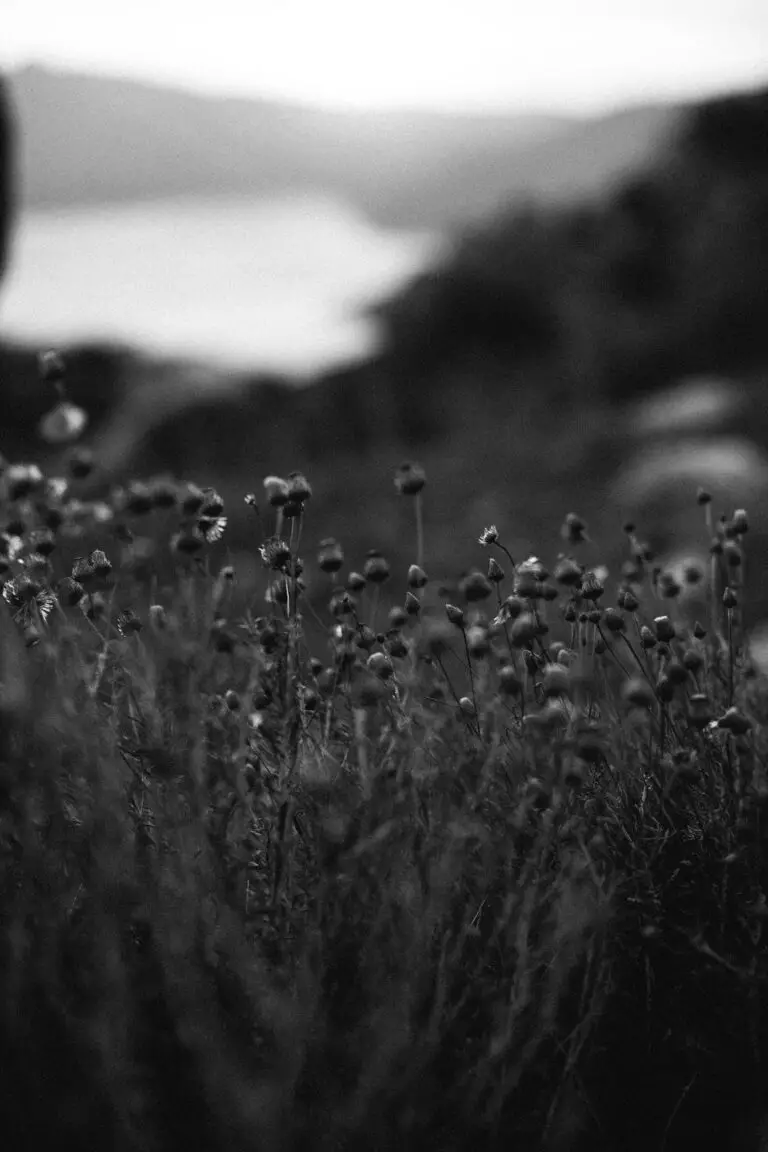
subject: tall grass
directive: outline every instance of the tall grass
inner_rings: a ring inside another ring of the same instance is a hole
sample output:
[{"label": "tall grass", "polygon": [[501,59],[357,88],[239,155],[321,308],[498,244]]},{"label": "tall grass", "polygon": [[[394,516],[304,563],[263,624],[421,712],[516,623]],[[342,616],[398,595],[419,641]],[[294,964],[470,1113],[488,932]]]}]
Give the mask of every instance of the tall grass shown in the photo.
[{"label": "tall grass", "polygon": [[[0,1122],[9,1147],[20,1150],[53,1143],[107,1150],[492,1149],[591,1150],[757,1149],[766,1093],[766,684],[750,657],[738,611],[749,523],[742,510],[714,524],[707,492],[691,500],[711,549],[711,572],[688,571],[685,587],[657,568],[633,525],[625,525],[627,560],[620,574],[580,559],[596,551],[582,520],[571,512],[541,559],[514,557],[491,525],[477,534],[478,564],[442,604],[428,576],[429,487],[417,464],[395,471],[396,490],[413,505],[413,565],[398,574],[377,551],[349,566],[340,543],[326,537],[303,559],[313,538],[311,486],[301,473],[267,478],[261,492],[247,496],[264,574],[260,588],[242,590],[235,571],[212,563],[211,551],[226,533],[226,511],[216,491],[164,478],[129,484],[101,502],[77,499],[77,483],[92,467],[85,451],[65,446],[83,427],[59,416],[62,476],[45,476],[35,464],[5,464],[1,480],[3,598],[0,614],[0,1071]],[[706,630],[684,608],[688,592],[703,590],[711,605]],[[66,402],[60,367],[48,359],[42,370]],[[323,659],[309,648],[310,625],[324,630]],[[313,605],[325,586],[326,618],[315,621]]]}]

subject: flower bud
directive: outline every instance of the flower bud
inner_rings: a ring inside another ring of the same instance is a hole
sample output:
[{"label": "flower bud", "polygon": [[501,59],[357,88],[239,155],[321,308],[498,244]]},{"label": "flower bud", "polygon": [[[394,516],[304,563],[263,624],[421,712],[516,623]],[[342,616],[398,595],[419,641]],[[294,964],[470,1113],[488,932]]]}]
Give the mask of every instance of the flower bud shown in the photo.
[{"label": "flower bud", "polygon": [[407,582],[410,589],[421,589],[428,583],[428,577],[422,568],[415,564],[411,564],[408,570]]},{"label": "flower bud", "polygon": [[410,462],[405,462],[399,466],[396,472],[394,483],[399,494],[412,496],[418,494],[424,487],[426,478],[424,470],[420,465]]}]

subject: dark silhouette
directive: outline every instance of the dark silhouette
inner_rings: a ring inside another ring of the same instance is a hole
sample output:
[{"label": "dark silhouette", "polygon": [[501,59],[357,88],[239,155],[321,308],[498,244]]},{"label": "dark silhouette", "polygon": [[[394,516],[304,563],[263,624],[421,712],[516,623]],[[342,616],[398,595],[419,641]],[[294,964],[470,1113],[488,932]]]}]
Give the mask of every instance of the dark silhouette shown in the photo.
[{"label": "dark silhouette", "polygon": [[10,234],[15,205],[14,175],[15,171],[15,127],[9,86],[6,80],[0,75],[0,281],[5,273],[10,251]]}]

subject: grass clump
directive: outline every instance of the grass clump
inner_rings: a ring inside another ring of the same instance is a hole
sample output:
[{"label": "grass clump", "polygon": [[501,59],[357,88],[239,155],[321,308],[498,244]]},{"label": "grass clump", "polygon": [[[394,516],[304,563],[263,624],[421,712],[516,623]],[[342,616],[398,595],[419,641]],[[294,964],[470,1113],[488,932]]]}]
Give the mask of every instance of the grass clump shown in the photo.
[{"label": "grass clump", "polygon": [[[711,546],[711,571],[686,573],[684,586],[658,568],[632,525],[625,526],[628,558],[617,579],[585,557],[598,549],[578,515],[567,515],[554,562],[515,559],[492,525],[478,539],[478,566],[440,596],[428,575],[426,476],[417,465],[401,465],[394,484],[414,509],[414,561],[402,575],[375,549],[351,568],[337,539],[321,537],[312,564],[301,557],[311,525],[312,486],[300,472],[266,478],[262,493],[248,496],[264,580],[244,592],[232,567],[212,560],[228,525],[224,503],[214,490],[163,478],[132,484],[90,503],[74,494],[90,457],[80,449],[63,460],[66,478],[25,463],[4,465],[0,498],[3,601],[0,619],[0,1067],[0,1120],[15,1150],[52,1140],[120,1150],[225,1149],[591,1149],[757,1148],[766,1082],[766,693],[738,612],[749,521],[742,509],[713,526],[709,501],[698,496]],[[708,596],[709,628],[688,618],[689,591]],[[49,360],[63,404],[62,376]]]}]

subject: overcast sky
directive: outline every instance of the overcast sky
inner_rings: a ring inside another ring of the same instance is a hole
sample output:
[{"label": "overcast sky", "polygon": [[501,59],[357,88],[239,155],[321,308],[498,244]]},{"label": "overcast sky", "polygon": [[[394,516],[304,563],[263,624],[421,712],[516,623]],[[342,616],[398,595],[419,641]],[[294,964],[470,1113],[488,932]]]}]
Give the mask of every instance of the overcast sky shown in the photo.
[{"label": "overcast sky", "polygon": [[285,98],[333,107],[376,107],[494,108],[589,111],[652,99],[697,95],[768,82],[768,0],[214,0],[0,0],[0,68],[35,61],[181,83],[189,87]]}]

